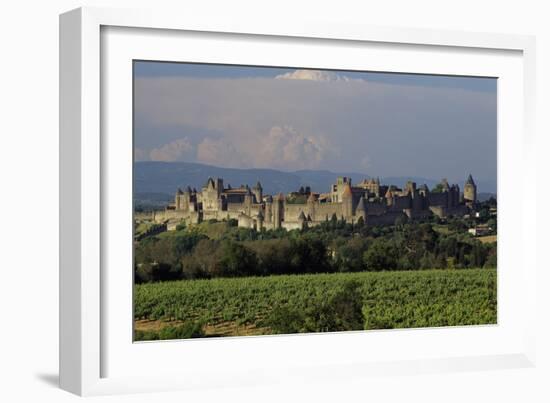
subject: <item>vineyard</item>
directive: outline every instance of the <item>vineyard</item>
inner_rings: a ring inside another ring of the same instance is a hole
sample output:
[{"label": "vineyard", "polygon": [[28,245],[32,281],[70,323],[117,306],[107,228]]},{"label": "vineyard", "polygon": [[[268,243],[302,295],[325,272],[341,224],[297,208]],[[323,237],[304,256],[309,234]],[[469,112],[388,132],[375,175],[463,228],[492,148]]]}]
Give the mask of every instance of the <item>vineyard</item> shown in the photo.
[{"label": "vineyard", "polygon": [[205,280],[187,280],[140,284],[135,285],[134,306],[135,340],[145,340],[199,337],[252,335],[284,333],[446,326],[492,324],[497,321],[496,269],[479,269],[341,273],[267,276],[262,277],[220,278]]}]

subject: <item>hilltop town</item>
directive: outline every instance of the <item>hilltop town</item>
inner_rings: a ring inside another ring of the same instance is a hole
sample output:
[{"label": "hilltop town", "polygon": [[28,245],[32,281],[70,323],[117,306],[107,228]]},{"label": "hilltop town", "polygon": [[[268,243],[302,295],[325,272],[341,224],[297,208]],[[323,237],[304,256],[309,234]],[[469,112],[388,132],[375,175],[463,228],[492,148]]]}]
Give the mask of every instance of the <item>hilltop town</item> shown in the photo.
[{"label": "hilltop town", "polygon": [[264,195],[261,183],[257,182],[253,187],[242,185],[234,188],[229,185],[225,186],[222,178],[209,178],[200,191],[189,187],[177,190],[173,203],[167,206],[163,212],[154,212],[153,221],[166,224],[169,231],[180,223],[195,224],[209,220],[238,220],[238,227],[269,230],[283,228],[289,230],[315,226],[334,218],[350,223],[362,223],[368,225],[393,225],[399,217],[411,219],[424,218],[434,215],[443,218],[449,216],[463,216],[473,210],[477,202],[477,187],[471,174],[464,183],[464,191],[456,184],[450,185],[444,178],[440,184],[431,190],[424,184],[418,187],[415,182],[407,182],[403,189],[393,185],[381,184],[379,179],[366,179],[354,185],[349,177],[338,177],[327,193],[318,193],[307,187],[302,187],[296,191],[286,194]]}]

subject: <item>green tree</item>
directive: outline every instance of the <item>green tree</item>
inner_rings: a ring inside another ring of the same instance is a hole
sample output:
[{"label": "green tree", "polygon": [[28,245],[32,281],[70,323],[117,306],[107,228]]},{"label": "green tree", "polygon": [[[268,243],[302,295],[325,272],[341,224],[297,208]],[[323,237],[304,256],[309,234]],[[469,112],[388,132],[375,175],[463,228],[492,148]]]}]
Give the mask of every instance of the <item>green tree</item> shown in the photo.
[{"label": "green tree", "polygon": [[241,276],[254,274],[257,270],[257,259],[255,253],[239,243],[229,241],[225,241],[222,246],[221,257],[220,264],[222,268],[223,275],[228,276]]},{"label": "green tree", "polygon": [[368,271],[392,270],[397,268],[398,252],[392,241],[388,241],[381,238],[376,238],[370,245],[368,249],[363,256],[363,261]]}]

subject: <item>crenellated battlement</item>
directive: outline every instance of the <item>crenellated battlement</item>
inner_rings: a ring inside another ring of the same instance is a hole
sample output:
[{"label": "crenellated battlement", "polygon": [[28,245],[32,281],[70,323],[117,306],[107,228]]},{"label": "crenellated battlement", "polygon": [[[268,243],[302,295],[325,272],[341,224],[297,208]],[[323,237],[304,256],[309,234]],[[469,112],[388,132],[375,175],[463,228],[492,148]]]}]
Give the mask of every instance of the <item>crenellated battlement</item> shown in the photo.
[{"label": "crenellated battlement", "polygon": [[339,177],[326,193],[315,193],[308,187],[287,194],[265,195],[259,181],[251,188],[247,184],[234,188],[229,185],[225,188],[222,178],[209,178],[200,191],[188,187],[184,190],[178,189],[176,193],[174,203],[167,207],[164,214],[160,213],[155,217],[156,221],[172,221],[176,220],[195,223],[210,219],[238,219],[239,226],[258,229],[274,229],[281,228],[292,229],[315,225],[334,218],[352,223],[361,222],[376,225],[393,224],[398,217],[418,218],[430,216],[463,215],[469,212],[477,201],[477,188],[471,174],[466,181],[462,195],[457,184],[450,185],[444,178],[431,192],[425,184],[418,187],[415,182],[407,182],[403,188],[392,185],[381,184],[379,179],[366,179],[356,185],[352,184],[351,178]]}]

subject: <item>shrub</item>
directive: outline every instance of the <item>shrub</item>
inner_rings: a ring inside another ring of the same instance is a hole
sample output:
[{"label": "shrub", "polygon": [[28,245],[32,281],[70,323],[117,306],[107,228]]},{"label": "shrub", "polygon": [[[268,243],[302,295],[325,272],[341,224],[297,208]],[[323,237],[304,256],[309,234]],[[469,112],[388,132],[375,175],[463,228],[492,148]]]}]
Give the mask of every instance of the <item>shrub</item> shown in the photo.
[{"label": "shrub", "polygon": [[306,332],[325,332],[355,330],[362,330],[364,321],[362,310],[363,301],[361,293],[361,285],[356,281],[350,281],[344,284],[343,288],[327,300],[322,299],[312,307],[305,309],[293,306],[283,306],[273,309],[268,317],[263,324],[271,328],[274,333],[284,334]]},{"label": "shrub", "polygon": [[372,243],[362,257],[367,270],[374,271],[396,269],[398,264],[398,252],[392,241],[388,241],[381,238],[377,238]]},{"label": "shrub", "polygon": [[136,330],[134,333],[134,341],[142,341],[163,340],[180,339],[197,338],[204,337],[203,325],[198,322],[190,322],[182,325],[165,327],[157,331],[152,330],[150,331],[144,331]]}]

